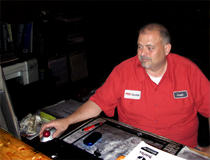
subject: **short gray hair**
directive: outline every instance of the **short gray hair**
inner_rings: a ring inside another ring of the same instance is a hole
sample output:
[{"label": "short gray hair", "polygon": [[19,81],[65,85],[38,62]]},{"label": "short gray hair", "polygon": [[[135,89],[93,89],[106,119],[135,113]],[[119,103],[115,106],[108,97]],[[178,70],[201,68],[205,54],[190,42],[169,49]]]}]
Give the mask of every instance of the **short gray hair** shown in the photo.
[{"label": "short gray hair", "polygon": [[170,36],[169,32],[167,28],[161,24],[157,23],[150,23],[145,25],[139,30],[139,34],[142,33],[142,34],[146,34],[147,31],[152,31],[156,30],[159,31],[160,37],[162,37],[163,42],[166,44],[170,43]]}]

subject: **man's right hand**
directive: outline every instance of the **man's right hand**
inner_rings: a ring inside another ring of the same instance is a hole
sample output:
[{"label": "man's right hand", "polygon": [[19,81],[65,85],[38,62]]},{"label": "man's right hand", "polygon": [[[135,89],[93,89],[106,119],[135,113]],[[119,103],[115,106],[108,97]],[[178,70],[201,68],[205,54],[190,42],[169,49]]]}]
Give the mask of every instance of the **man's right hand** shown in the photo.
[{"label": "man's right hand", "polygon": [[48,128],[49,128],[53,127],[57,129],[53,134],[52,137],[54,138],[58,136],[59,134],[67,129],[69,125],[66,119],[65,118],[63,119],[59,119],[53,120],[42,125],[39,135],[40,139],[43,135],[43,132]]},{"label": "man's right hand", "polygon": [[72,124],[83,121],[84,120],[98,116],[101,112],[102,111],[100,107],[95,103],[91,101],[87,101],[82,105],[73,113],[67,117],[66,118],[53,120],[49,122],[42,125],[39,135],[40,139],[43,135],[43,132],[48,128],[54,127],[58,130],[53,133],[53,138],[57,137],[60,133],[66,130],[70,124]]}]

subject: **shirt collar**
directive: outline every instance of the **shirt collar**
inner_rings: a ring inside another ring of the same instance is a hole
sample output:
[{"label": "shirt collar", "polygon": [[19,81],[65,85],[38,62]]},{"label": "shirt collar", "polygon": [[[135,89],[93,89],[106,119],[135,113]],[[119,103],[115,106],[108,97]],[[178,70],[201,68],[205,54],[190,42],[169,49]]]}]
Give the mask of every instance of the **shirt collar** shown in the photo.
[{"label": "shirt collar", "polygon": [[170,77],[170,73],[169,75],[170,71],[170,70],[172,63],[171,62],[171,58],[170,58],[172,53],[169,53],[166,58],[167,62],[167,67],[166,71],[164,75],[165,77],[167,77],[165,76]]}]

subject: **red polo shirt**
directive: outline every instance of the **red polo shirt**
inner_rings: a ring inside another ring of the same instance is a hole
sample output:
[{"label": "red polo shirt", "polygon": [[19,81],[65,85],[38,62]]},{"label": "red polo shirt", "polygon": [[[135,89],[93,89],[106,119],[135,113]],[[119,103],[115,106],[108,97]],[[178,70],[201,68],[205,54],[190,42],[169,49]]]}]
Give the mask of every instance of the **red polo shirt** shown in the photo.
[{"label": "red polo shirt", "polygon": [[170,53],[167,57],[168,66],[166,71],[158,85],[152,81],[141,64],[137,56],[131,58],[116,66],[105,82],[90,99],[92,101],[99,105],[106,115],[110,117],[114,115],[115,108],[117,105],[119,121],[120,121],[133,126],[165,137],[193,148],[197,146],[197,141],[198,121],[197,112],[206,117],[210,117],[210,101],[209,103],[210,95],[210,87],[208,79],[204,75],[196,65],[186,58]]}]

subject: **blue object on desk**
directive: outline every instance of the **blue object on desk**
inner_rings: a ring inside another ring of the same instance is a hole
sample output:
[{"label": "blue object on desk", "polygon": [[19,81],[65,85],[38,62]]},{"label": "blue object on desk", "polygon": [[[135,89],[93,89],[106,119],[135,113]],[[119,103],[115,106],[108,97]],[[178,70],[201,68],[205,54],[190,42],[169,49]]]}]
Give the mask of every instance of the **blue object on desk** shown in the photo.
[{"label": "blue object on desk", "polygon": [[92,133],[87,137],[83,140],[83,143],[88,146],[91,146],[97,142],[102,136],[102,134],[98,132],[94,132]]}]

